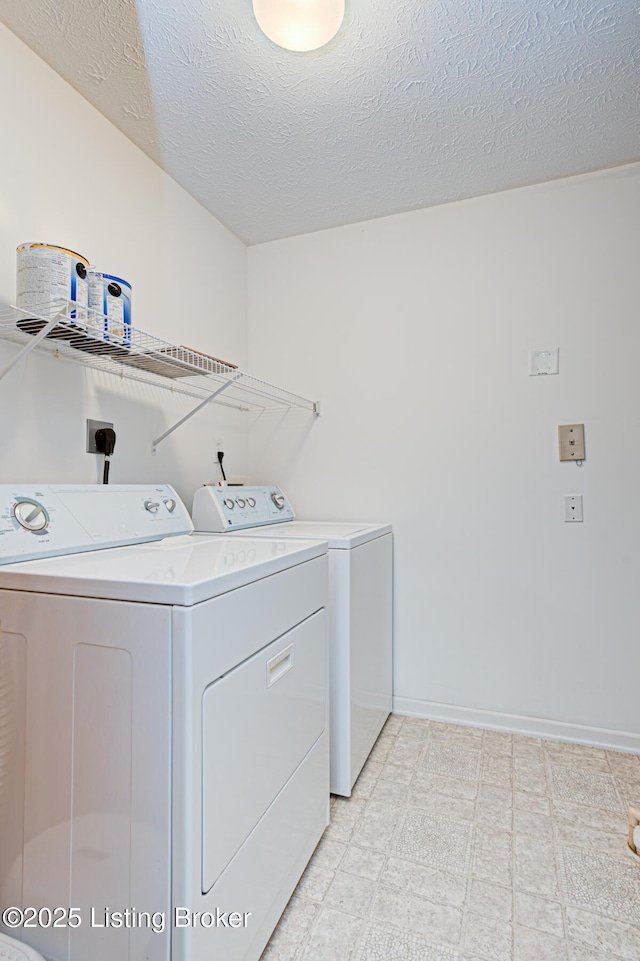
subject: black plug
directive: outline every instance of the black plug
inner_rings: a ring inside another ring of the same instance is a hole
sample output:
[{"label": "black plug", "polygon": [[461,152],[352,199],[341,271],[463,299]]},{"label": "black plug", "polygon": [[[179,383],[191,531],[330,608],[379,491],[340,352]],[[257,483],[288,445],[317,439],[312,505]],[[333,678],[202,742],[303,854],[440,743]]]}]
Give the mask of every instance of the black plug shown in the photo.
[{"label": "black plug", "polygon": [[224,452],[221,450],[217,450],[217,457],[223,479],[226,484],[226,476],[223,465]]},{"label": "black plug", "polygon": [[102,453],[106,456],[111,456],[115,448],[116,440],[116,432],[111,428],[101,428],[96,431],[95,438],[96,446],[98,453]]},{"label": "black plug", "polygon": [[101,428],[96,431],[95,438],[96,446],[98,453],[103,453],[105,458],[103,476],[103,484],[108,484],[109,478],[110,458],[114,451],[116,442],[116,432],[111,428]]}]

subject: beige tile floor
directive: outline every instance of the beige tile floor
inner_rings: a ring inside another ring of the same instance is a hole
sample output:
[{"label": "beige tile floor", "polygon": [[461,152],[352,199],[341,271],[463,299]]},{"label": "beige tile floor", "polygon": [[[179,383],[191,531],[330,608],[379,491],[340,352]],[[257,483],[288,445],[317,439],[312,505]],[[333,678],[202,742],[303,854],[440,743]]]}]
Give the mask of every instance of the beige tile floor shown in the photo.
[{"label": "beige tile floor", "polygon": [[625,854],[627,806],[640,803],[640,757],[596,749],[391,715],[349,799],[332,798],[331,822],[269,943],[261,961],[619,961],[640,961],[640,866]]}]

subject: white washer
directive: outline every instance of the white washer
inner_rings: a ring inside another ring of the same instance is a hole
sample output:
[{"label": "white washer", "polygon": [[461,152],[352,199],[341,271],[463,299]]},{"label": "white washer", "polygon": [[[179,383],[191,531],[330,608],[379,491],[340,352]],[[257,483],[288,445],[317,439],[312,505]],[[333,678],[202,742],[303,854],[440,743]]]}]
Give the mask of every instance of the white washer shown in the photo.
[{"label": "white washer", "polygon": [[31,926],[9,932],[54,961],[212,961],[257,961],[328,821],[329,777],[326,543],[224,538],[193,534],[186,510],[171,487],[54,487],[17,485],[0,487],[0,557],[39,557],[0,567],[0,905],[21,908],[76,909],[81,925],[62,914],[63,927]]},{"label": "white washer", "polygon": [[254,538],[311,539],[327,541],[329,546],[329,610],[331,677],[331,792],[348,797],[392,707],[392,658],[393,654],[392,599],[392,527],[386,524],[296,521],[291,504],[279,488],[272,486],[228,488],[209,486],[201,487],[194,496],[192,516],[196,530],[225,532]]}]

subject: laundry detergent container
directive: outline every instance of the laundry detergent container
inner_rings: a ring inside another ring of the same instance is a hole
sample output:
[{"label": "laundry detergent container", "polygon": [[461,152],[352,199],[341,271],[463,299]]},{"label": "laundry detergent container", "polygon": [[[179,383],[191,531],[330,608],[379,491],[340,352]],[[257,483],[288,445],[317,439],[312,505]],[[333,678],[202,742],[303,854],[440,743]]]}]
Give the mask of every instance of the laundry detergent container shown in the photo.
[{"label": "laundry detergent container", "polygon": [[41,955],[33,949],[22,943],[0,933],[0,961],[44,961]]}]

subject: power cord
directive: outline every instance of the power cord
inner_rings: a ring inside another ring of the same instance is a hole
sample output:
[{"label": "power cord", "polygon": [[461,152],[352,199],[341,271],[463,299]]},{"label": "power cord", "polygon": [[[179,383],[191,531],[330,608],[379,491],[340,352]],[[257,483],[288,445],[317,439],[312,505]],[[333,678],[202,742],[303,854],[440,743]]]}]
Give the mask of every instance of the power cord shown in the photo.
[{"label": "power cord", "polygon": [[103,484],[108,484],[109,480],[110,458],[114,451],[116,442],[116,432],[111,428],[101,428],[96,431],[95,438],[96,446],[98,453],[104,454]]},{"label": "power cord", "polygon": [[220,468],[224,482],[226,483],[227,480],[223,465],[224,452],[218,449],[217,453],[217,457]]}]

